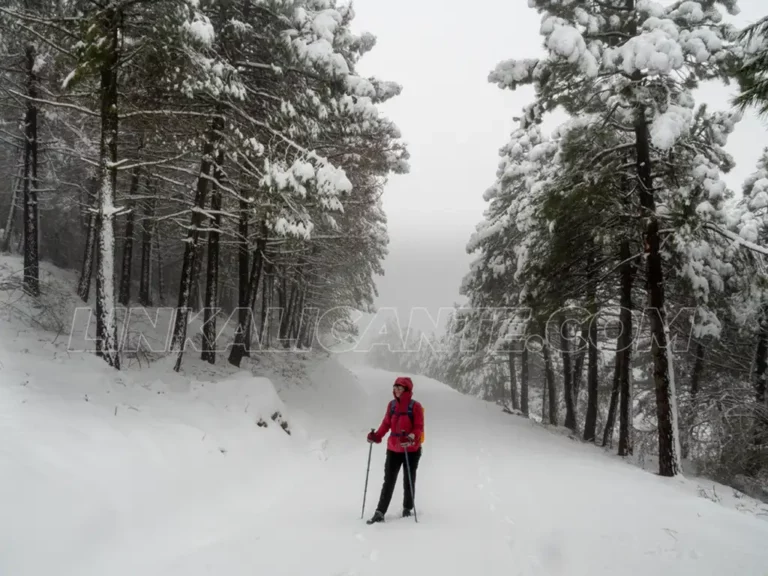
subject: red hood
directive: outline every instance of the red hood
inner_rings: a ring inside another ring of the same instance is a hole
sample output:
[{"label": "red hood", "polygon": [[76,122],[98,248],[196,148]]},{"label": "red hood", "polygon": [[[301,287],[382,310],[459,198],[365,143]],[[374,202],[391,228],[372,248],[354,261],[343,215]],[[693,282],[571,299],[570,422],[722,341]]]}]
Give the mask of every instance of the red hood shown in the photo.
[{"label": "red hood", "polygon": [[[413,383],[410,377],[404,377],[400,376],[402,377],[397,377],[393,385],[402,385],[407,389],[401,394],[399,403],[406,404],[411,400],[413,393]],[[393,389],[393,397],[397,398],[395,395]]]}]

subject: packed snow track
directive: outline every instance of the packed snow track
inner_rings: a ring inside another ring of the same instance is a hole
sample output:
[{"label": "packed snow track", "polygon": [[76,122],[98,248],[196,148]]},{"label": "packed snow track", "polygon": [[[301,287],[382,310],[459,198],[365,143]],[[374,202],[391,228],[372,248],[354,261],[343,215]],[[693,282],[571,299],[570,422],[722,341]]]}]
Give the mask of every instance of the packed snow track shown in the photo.
[{"label": "packed snow track", "polygon": [[[4,355],[6,377],[0,393],[0,488],[4,521],[0,533],[0,573],[15,576],[193,576],[204,575],[389,576],[396,574],[567,576],[705,576],[765,576],[768,565],[768,522],[755,515],[741,512],[698,496],[685,479],[663,479],[520,417],[503,413],[498,406],[464,396],[437,382],[415,376],[414,397],[425,405],[426,439],[417,482],[416,504],[419,522],[399,517],[402,499],[402,472],[385,523],[369,526],[360,518],[368,452],[365,434],[383,418],[395,374],[331,358],[312,370],[311,385],[275,384],[279,396],[244,394],[249,379],[201,387],[155,383],[106,385],[110,373],[95,360],[84,360],[81,374],[72,363],[63,374],[45,373],[20,355]],[[365,519],[372,516],[382,483],[385,443],[373,447]],[[292,435],[275,426],[254,426],[256,402],[287,412]],[[61,388],[40,384],[45,379],[60,379]],[[271,381],[261,377],[258,386],[271,387]]]}]

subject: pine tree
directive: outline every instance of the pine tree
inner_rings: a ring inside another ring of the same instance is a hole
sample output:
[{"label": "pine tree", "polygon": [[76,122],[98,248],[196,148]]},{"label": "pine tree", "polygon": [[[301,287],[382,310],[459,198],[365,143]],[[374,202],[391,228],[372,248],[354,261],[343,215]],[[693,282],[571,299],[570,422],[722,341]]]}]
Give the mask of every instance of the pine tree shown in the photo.
[{"label": "pine tree", "polygon": [[744,110],[750,107],[755,107],[760,115],[768,115],[768,17],[764,17],[746,28],[741,32],[740,37],[744,45],[743,61],[737,71],[736,76],[740,85],[740,92],[733,102],[741,109]]},{"label": "pine tree", "polygon": [[[688,2],[664,7],[654,3],[617,0],[583,6],[543,0],[534,0],[531,4],[542,16],[541,34],[545,37],[546,58],[539,60],[509,61],[500,63],[489,79],[503,87],[513,88],[528,83],[534,84],[538,101],[530,109],[533,120],[560,105],[573,116],[604,109],[604,122],[634,134],[634,169],[632,184],[645,220],[644,235],[648,307],[652,312],[650,324],[659,438],[659,473],[671,477],[680,473],[680,448],[672,357],[668,349],[667,309],[661,247],[659,197],[654,178],[654,169],[661,154],[673,147],[679,138],[690,130],[693,121],[691,89],[701,80],[726,77],[734,59],[728,48],[734,30],[721,22],[721,15],[713,2]],[[725,7],[735,11],[735,3],[729,0]]]}]

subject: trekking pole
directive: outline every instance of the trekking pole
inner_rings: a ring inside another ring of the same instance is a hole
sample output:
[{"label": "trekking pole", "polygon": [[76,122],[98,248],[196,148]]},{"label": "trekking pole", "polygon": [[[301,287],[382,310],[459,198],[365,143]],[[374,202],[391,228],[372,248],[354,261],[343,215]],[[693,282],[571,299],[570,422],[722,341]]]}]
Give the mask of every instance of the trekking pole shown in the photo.
[{"label": "trekking pole", "polygon": [[[361,520],[364,516],[365,505],[369,475],[371,458],[372,449],[373,443],[369,441],[369,451],[367,469],[366,474],[364,494],[362,507]],[[371,432],[376,432],[372,427]]]},{"label": "trekking pole", "polygon": [[418,523],[418,518],[415,503],[413,484],[409,463],[407,447],[413,444],[411,443],[402,444],[405,450],[404,451],[405,462],[408,479],[409,487],[411,494],[412,501],[414,513],[415,522]]}]

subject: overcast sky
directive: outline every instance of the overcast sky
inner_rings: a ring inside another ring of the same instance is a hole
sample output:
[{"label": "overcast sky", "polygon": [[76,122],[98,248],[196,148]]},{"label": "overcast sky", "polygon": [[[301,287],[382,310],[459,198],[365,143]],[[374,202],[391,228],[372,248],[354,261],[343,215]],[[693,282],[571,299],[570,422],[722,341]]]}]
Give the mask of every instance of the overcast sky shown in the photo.
[{"label": "overcast sky", "polygon": [[[383,112],[398,124],[411,153],[411,174],[392,177],[384,193],[384,203],[390,236],[389,255],[384,264],[386,274],[378,280],[377,306],[398,308],[404,327],[412,307],[427,307],[435,317],[438,309],[463,301],[458,288],[471,260],[464,247],[485,209],[483,193],[494,181],[499,149],[506,142],[515,124],[512,119],[532,97],[532,88],[516,91],[502,90],[487,82],[487,75],[501,59],[535,57],[541,53],[540,18],[523,0],[475,0],[471,3],[448,0],[354,0],[356,29],[374,33],[378,45],[360,61],[359,73],[397,82],[403,86],[403,94],[382,106]],[[729,140],[728,150],[739,164],[725,179],[732,189],[739,190],[746,175],[753,171],[762,147],[768,146],[768,123],[759,121],[751,114],[745,117]],[[740,26],[768,13],[767,0],[741,0],[741,15],[729,19]],[[700,90],[696,100],[710,102],[712,109],[726,109],[732,88],[717,86]],[[417,323],[420,329],[431,329],[424,315]]]}]

